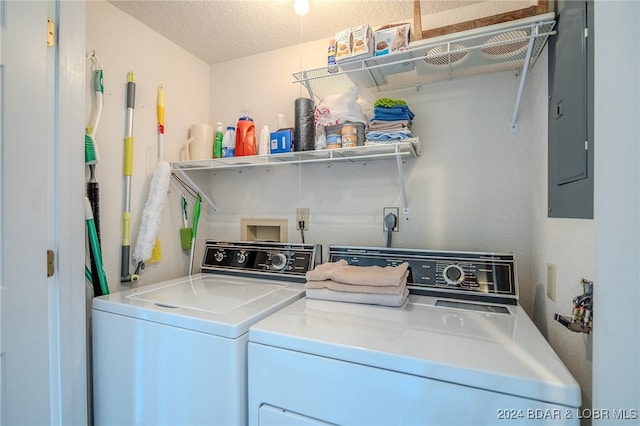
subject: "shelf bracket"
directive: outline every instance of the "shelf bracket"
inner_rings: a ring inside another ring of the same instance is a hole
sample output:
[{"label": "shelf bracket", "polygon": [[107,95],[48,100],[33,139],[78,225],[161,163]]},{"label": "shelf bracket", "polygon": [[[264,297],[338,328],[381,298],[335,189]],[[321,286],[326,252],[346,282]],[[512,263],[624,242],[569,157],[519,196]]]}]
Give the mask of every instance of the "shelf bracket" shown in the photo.
[{"label": "shelf bracket", "polygon": [[404,215],[409,214],[408,199],[407,195],[402,162],[402,154],[398,149],[398,145],[396,145],[396,160],[399,178],[401,194],[402,194],[403,210]]},{"label": "shelf bracket", "polygon": [[305,70],[304,69],[303,74],[304,84],[308,91],[310,99],[315,100],[314,94],[312,89],[311,86],[310,82],[308,78],[307,71]]},{"label": "shelf bracket", "polygon": [[212,207],[213,212],[217,212],[217,207],[214,202],[210,199],[192,179],[185,173],[183,169],[178,168],[174,168],[173,172],[179,174],[181,178],[188,182],[190,186],[194,189],[200,194],[203,201]]},{"label": "shelf bracket", "polygon": [[531,25],[531,33],[526,55],[521,74],[520,82],[510,125],[510,129],[514,132],[518,130],[517,119],[521,101],[524,86],[530,65],[532,53],[536,38],[538,37],[539,27],[540,23],[535,23]]}]

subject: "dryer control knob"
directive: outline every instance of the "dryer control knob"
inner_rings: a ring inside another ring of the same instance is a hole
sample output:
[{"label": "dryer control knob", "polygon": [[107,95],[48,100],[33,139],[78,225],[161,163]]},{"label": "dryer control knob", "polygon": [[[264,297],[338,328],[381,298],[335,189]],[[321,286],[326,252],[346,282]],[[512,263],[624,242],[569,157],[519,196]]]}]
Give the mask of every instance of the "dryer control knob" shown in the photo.
[{"label": "dryer control knob", "polygon": [[448,285],[458,285],[464,281],[465,275],[462,267],[456,264],[451,264],[444,268],[442,275]]},{"label": "dryer control knob", "polygon": [[276,270],[283,270],[287,264],[287,257],[282,253],[278,253],[273,256],[271,263],[271,266]]},{"label": "dryer control knob", "polygon": [[246,252],[242,251],[237,253],[236,258],[237,262],[242,264],[243,263],[247,260],[247,257]]},{"label": "dryer control knob", "polygon": [[224,253],[222,252],[216,252],[214,255],[214,257],[215,261],[220,262],[222,261],[224,257]]}]

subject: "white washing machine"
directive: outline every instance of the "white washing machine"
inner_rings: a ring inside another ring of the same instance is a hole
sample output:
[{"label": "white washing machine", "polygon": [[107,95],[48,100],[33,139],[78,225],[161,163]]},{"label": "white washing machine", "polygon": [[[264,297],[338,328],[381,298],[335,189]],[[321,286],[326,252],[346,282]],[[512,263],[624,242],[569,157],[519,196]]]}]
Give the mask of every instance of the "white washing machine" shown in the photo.
[{"label": "white washing machine", "polygon": [[396,265],[405,261],[410,263],[408,303],[398,308],[302,298],[252,326],[249,333],[249,425],[323,424],[362,425],[493,425],[516,423],[577,425],[581,397],[579,385],[517,302],[516,262],[512,254],[443,252],[352,247],[330,247],[329,261],[344,259],[354,265]]},{"label": "white washing machine", "polygon": [[321,260],[320,246],[300,244],[225,242],[207,241],[201,273],[95,298],[92,311],[93,347],[93,381],[94,421],[96,425],[239,425],[247,424],[247,351],[248,329],[254,323],[304,295],[304,274]]}]

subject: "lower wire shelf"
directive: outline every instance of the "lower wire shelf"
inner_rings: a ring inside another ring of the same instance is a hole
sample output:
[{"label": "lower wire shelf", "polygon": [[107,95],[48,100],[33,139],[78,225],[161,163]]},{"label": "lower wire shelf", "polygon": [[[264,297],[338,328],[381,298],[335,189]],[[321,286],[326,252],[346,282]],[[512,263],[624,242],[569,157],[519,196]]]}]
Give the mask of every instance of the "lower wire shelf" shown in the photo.
[{"label": "lower wire shelf", "polygon": [[365,162],[377,160],[393,159],[399,156],[403,158],[417,158],[421,153],[421,146],[418,138],[412,138],[399,142],[373,143],[358,147],[304,151],[297,151],[288,153],[222,158],[216,158],[201,160],[175,162],[171,164],[173,170],[181,170],[185,171],[198,170],[240,169],[251,167],[266,167],[279,165],[292,164],[330,163],[341,162]]}]

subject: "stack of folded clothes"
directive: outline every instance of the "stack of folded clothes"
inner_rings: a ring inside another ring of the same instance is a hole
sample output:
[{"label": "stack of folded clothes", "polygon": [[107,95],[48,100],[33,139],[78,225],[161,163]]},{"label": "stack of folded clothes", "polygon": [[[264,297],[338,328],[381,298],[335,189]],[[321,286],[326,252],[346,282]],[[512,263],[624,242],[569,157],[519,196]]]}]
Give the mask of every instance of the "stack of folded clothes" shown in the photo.
[{"label": "stack of folded clothes", "polygon": [[404,100],[385,98],[380,98],[374,104],[374,115],[369,124],[369,130],[366,136],[366,144],[395,142],[404,140],[409,138],[413,138],[411,131],[411,124],[414,117],[414,113],[409,108]]},{"label": "stack of folded clothes", "polygon": [[307,298],[389,306],[400,306],[404,304],[408,296],[409,292],[406,286],[409,266],[406,262],[394,267],[362,266],[349,265],[344,259],[319,265],[313,270],[306,273],[307,281],[305,285]]}]

